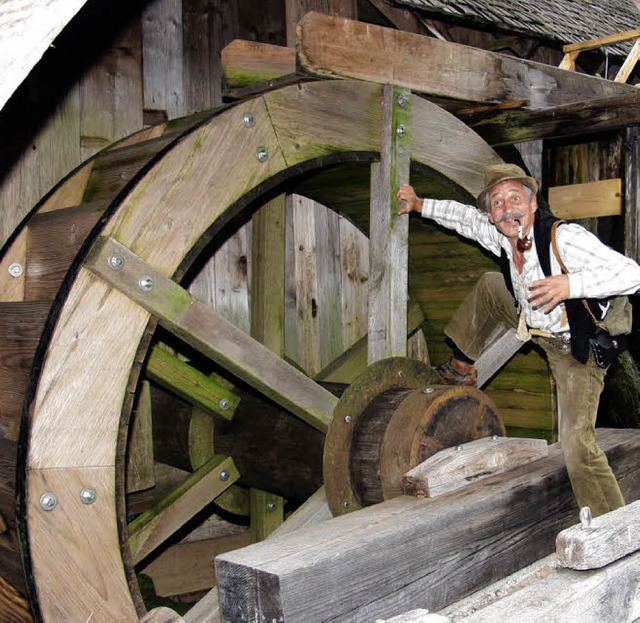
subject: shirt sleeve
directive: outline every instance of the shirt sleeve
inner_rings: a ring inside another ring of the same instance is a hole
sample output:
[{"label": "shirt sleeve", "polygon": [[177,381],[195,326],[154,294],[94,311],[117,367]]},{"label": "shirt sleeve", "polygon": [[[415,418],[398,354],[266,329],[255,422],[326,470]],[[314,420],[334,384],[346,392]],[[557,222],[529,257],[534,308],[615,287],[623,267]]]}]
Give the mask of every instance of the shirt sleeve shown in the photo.
[{"label": "shirt sleeve", "polygon": [[425,199],[422,208],[422,216],[433,220],[441,226],[455,231],[461,235],[476,242],[495,255],[500,256],[501,252],[500,235],[493,224],[489,222],[487,215],[474,207],[450,200]]},{"label": "shirt sleeve", "polygon": [[557,242],[560,255],[569,272],[570,298],[605,298],[611,296],[633,294],[640,288],[640,266],[633,260],[624,256],[601,242],[596,236],[577,224],[571,223],[562,225],[557,230]]}]

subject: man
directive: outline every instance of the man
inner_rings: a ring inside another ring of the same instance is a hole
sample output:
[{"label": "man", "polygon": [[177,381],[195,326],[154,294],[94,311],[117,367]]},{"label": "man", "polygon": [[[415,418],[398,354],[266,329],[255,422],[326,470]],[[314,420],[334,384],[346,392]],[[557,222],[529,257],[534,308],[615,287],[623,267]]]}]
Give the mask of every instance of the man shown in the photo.
[{"label": "man", "polygon": [[[475,385],[477,374],[474,364],[497,325],[502,322],[517,329],[522,340],[532,339],[545,352],[555,381],[558,401],[559,436],[574,494],[580,507],[589,506],[594,517],[624,505],[617,481],[595,439],[595,422],[606,370],[597,364],[589,341],[601,328],[602,315],[608,311],[607,297],[632,293],[640,288],[640,266],[604,245],[592,234],[577,224],[563,223],[554,227],[555,217],[537,211],[537,182],[514,164],[489,165],[485,171],[485,187],[477,197],[477,208],[455,202],[418,198],[411,185],[402,185],[397,192],[401,215],[414,211],[478,243],[501,259],[502,273],[485,273],[452,318],[445,331],[454,344],[453,356],[438,369],[445,378],[457,383]],[[558,253],[553,250],[554,238]]]}]

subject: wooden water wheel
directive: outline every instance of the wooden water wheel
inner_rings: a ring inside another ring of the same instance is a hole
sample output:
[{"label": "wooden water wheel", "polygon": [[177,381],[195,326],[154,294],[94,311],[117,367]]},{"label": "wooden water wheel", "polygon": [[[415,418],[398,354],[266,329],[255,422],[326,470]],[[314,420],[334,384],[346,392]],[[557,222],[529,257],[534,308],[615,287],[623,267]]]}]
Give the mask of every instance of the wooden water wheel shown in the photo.
[{"label": "wooden water wheel", "polygon": [[[222,495],[248,471],[267,489],[270,472],[275,490],[285,495],[291,486],[264,467],[242,463],[242,444],[230,442],[197,467],[188,482],[190,510],[183,510],[176,491],[172,504],[149,519],[142,514],[127,525],[124,482],[124,462],[130,416],[142,374],[146,374],[158,328],[204,357],[237,382],[235,388],[213,381],[220,419],[255,401],[243,418],[251,431],[251,413],[262,404],[310,432],[308,443],[320,448],[339,401],[335,395],[236,327],[193,296],[181,285],[191,265],[210,244],[218,241],[277,192],[301,192],[339,211],[368,233],[370,196],[385,197],[387,215],[397,168],[388,165],[387,186],[380,191],[381,173],[371,167],[385,169],[392,145],[420,193],[468,199],[481,188],[483,166],[499,158],[476,134],[436,105],[401,90],[363,82],[323,81],[289,86],[219,110],[149,130],[109,149],[79,169],[44,199],[24,230],[16,235],[2,261],[5,297],[2,317],[20,328],[20,340],[33,343],[38,332],[32,330],[55,297],[36,354],[26,397],[20,452],[17,513],[34,610],[43,620],[134,620],[144,612],[135,577],[135,565],[204,505]],[[413,298],[437,325],[451,313],[434,297],[417,260],[428,254],[429,239],[443,234],[415,219],[411,225],[409,261]],[[470,261],[448,282],[442,276],[450,267],[435,271],[454,308],[466,287],[491,263],[474,250],[478,260]],[[49,229],[71,216],[76,219],[68,251],[46,248]],[[399,389],[416,389],[435,383],[428,366],[417,373],[411,363]],[[477,426],[462,439],[503,431],[500,420]],[[397,308],[378,320],[383,324],[406,318],[406,300],[399,300]],[[448,236],[450,248],[463,244]],[[39,261],[27,259],[37,247]]]}]

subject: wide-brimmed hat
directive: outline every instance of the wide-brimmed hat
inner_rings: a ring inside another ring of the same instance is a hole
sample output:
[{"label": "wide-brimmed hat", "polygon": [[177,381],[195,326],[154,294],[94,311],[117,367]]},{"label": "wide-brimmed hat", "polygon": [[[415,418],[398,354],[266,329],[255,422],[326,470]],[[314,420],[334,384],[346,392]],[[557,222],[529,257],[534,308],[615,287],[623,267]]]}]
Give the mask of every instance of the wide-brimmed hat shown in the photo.
[{"label": "wide-brimmed hat", "polygon": [[513,164],[501,163],[487,166],[485,169],[484,176],[485,187],[479,194],[477,198],[477,207],[484,211],[488,211],[488,207],[486,203],[487,196],[489,192],[495,185],[508,180],[516,180],[532,190],[535,195],[538,191],[538,185],[536,181],[533,177],[528,176],[522,168]]}]

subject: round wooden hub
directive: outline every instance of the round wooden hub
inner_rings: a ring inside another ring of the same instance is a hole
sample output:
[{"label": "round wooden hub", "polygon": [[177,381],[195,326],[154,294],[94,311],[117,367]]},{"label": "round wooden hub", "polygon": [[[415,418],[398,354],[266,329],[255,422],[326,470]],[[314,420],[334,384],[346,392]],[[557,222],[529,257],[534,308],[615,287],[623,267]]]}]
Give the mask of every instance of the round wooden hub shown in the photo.
[{"label": "round wooden hub", "polygon": [[402,494],[402,475],[441,449],[489,436],[505,434],[504,425],[492,401],[481,391],[473,387],[444,385],[435,371],[423,364],[408,359],[389,359],[374,364],[347,389],[338,403],[326,439],[323,467],[327,500],[334,515],[343,514]]}]

